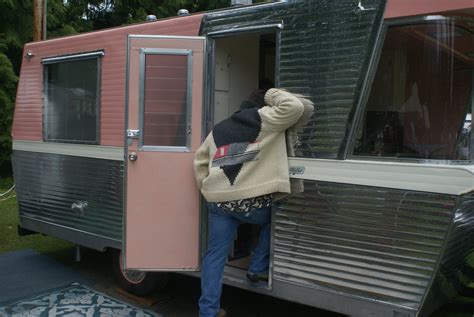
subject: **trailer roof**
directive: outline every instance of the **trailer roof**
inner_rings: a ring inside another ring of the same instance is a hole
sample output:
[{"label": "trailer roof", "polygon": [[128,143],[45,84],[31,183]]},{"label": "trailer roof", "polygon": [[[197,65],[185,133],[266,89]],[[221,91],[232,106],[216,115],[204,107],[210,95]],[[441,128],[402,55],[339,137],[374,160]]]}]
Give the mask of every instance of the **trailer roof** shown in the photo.
[{"label": "trailer roof", "polygon": [[[78,34],[61,36],[56,38],[27,43],[28,46],[34,43],[42,43],[55,41],[64,39],[75,38],[83,36],[97,35],[101,35],[104,33],[108,33],[113,34],[117,32],[125,32],[129,34],[139,34],[143,27],[147,28],[150,25],[157,28],[174,28],[180,26],[184,28],[190,27],[192,23],[199,29],[202,18],[204,14],[215,13],[226,11],[247,9],[251,7],[274,5],[279,3],[272,2],[270,3],[257,3],[232,7],[228,7],[191,14],[187,16],[172,16],[159,19],[151,22],[147,21],[139,22],[128,25],[117,26],[93,31],[85,32]],[[197,33],[192,35],[199,35]]]},{"label": "trailer roof", "polygon": [[109,36],[119,34],[146,34],[149,29],[160,30],[160,33],[166,34],[166,31],[172,29],[176,34],[176,31],[182,31],[184,35],[198,35],[203,13],[198,13],[187,16],[175,16],[161,19],[151,22],[141,22],[124,26],[119,26],[72,35],[68,35],[46,40],[27,43],[28,46],[39,44],[48,43],[73,39],[81,39],[85,37],[97,36],[101,36],[105,35]]}]

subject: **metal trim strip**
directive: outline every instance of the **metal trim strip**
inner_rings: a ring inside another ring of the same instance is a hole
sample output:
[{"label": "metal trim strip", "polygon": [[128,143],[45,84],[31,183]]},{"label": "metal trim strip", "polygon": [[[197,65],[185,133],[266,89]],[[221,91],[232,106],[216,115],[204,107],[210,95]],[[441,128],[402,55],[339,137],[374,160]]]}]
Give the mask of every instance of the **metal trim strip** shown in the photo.
[{"label": "metal trim strip", "polygon": [[[139,129],[141,132],[139,138],[139,151],[146,151],[177,152],[189,152],[191,148],[191,127],[192,105],[192,88],[193,66],[193,50],[187,49],[140,48],[139,65]],[[186,131],[186,145],[171,146],[153,145],[144,145],[145,111],[145,83],[146,61],[146,55],[180,55],[187,56],[187,72],[186,117],[186,130],[190,130],[188,134]]]},{"label": "metal trim strip", "polygon": [[339,183],[408,190],[454,195],[461,195],[470,192],[474,190],[474,165],[464,166],[442,165],[429,165],[389,162],[344,160],[313,159],[299,158],[289,158],[289,164],[291,177],[302,179]]},{"label": "metal trim strip", "polygon": [[[123,207],[122,230],[122,242],[121,244],[122,256],[120,260],[123,266],[123,267],[127,267],[126,262],[126,255],[127,251],[125,247],[126,243],[127,229],[126,225],[127,213],[127,201],[128,167],[128,159],[124,159],[123,182]],[[130,64],[132,41],[132,37],[129,35],[127,38],[126,65],[125,102],[125,130],[128,131],[129,127],[129,98],[130,76]],[[129,144],[130,138],[129,140],[126,134],[124,136],[124,155],[128,156],[129,147],[131,143]]]},{"label": "metal trim strip", "polygon": [[131,34],[127,37],[130,39],[141,38],[152,38],[161,39],[159,38],[166,39],[187,39],[202,40],[206,38],[202,36],[180,36],[168,35],[170,36],[164,35],[149,35],[141,34],[143,35],[137,34]]},{"label": "metal trim strip", "polygon": [[274,24],[254,25],[236,28],[234,29],[228,29],[219,31],[211,32],[206,35],[214,37],[226,36],[237,33],[245,33],[262,32],[266,30],[270,31],[283,29],[283,21],[281,21],[281,23]]},{"label": "metal trim strip", "polygon": [[46,221],[36,219],[31,217],[20,215],[20,223],[21,227],[37,232],[53,236],[91,248],[100,251],[104,251],[108,247],[120,248],[121,244],[121,241],[116,239],[96,234],[90,232],[69,227]]},{"label": "metal trim strip", "polygon": [[[84,144],[96,145],[100,143],[100,139],[101,105],[102,81],[102,61],[100,57],[102,57],[106,54],[102,51],[57,57],[43,59],[42,63],[43,65],[43,97],[44,95],[42,106],[42,137],[44,141],[49,142]],[[96,121],[95,125],[96,127],[96,133],[95,140],[80,140],[70,139],[48,138],[48,133],[50,124],[48,112],[50,111],[48,104],[49,103],[48,96],[48,71],[44,68],[48,65],[55,64],[62,62],[75,61],[87,59],[91,59],[96,57],[97,67],[97,72],[96,77],[97,77],[95,109]]]},{"label": "metal trim strip", "polygon": [[272,296],[283,299],[332,311],[357,317],[367,316],[368,311],[372,313],[371,316],[400,316],[413,317],[417,316],[417,310],[411,308],[384,302],[380,302],[376,299],[371,299],[353,295],[345,292],[337,292],[333,290],[322,287],[308,290],[308,287],[299,285],[285,281],[275,280]]},{"label": "metal trim strip", "polygon": [[79,54],[68,55],[52,57],[43,58],[41,62],[42,62],[43,65],[48,64],[67,61],[83,59],[90,58],[101,57],[105,56],[105,53],[102,49],[101,51],[91,52]]},{"label": "metal trim strip", "polygon": [[357,132],[361,127],[369,98],[370,92],[372,88],[382,52],[383,44],[384,44],[388,27],[385,23],[381,23],[370,59],[368,69],[363,81],[360,95],[356,103],[354,114],[351,125],[346,136],[345,145],[341,149],[342,152],[339,156],[343,159],[347,159],[348,156],[353,153],[356,141]]},{"label": "metal trim strip", "polygon": [[[190,146],[155,146],[143,145],[140,147],[140,151],[149,152],[176,152],[180,153],[185,152],[191,152]],[[189,142],[186,143],[190,143],[190,140]]]},{"label": "metal trim strip", "polygon": [[124,151],[123,147],[102,146],[96,145],[72,144],[58,143],[27,141],[13,141],[13,150],[20,151],[25,151],[41,153],[56,154],[92,158],[105,159],[112,160],[123,161],[124,157]]},{"label": "metal trim strip", "polygon": [[[469,157],[472,162],[474,159],[474,134],[470,132],[470,155]],[[471,114],[471,130],[472,128],[472,113],[474,113],[474,80],[472,80],[471,101],[471,110],[470,108]],[[474,78],[474,68],[472,71],[472,78]]]}]

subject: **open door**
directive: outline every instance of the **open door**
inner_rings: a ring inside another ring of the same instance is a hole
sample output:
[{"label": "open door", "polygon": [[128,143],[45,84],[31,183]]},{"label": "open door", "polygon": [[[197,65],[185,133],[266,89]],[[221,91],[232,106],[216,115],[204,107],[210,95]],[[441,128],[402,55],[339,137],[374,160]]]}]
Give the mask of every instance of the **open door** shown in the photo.
[{"label": "open door", "polygon": [[193,157],[201,141],[201,129],[204,53],[205,41],[203,37],[138,36],[129,36],[128,79],[128,91],[126,163],[124,252],[126,269],[154,271],[158,270],[181,271],[199,269],[200,223],[199,201],[200,197],[193,174]]}]

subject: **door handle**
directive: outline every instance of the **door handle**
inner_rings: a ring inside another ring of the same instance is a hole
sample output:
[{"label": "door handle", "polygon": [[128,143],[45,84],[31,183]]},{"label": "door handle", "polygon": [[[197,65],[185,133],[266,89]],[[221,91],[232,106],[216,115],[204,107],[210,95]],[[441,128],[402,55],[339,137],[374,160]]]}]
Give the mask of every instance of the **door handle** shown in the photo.
[{"label": "door handle", "polygon": [[138,157],[136,152],[131,152],[129,155],[129,160],[133,162],[134,161],[136,161]]}]

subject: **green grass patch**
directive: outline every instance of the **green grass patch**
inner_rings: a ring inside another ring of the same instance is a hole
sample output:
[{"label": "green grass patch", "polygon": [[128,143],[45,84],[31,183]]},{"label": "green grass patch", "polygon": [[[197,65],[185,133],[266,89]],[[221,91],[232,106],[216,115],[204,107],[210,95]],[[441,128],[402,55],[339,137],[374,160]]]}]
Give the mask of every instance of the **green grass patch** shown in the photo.
[{"label": "green grass patch", "polygon": [[[18,208],[15,189],[7,195],[0,197],[0,253],[8,252],[23,249],[33,249],[40,253],[45,254],[57,259],[63,259],[67,262],[73,260],[74,245],[68,242],[52,237],[37,234],[25,236],[18,236],[17,229],[19,222]],[[5,193],[13,184],[13,178],[4,178],[0,180],[0,194]]]}]

